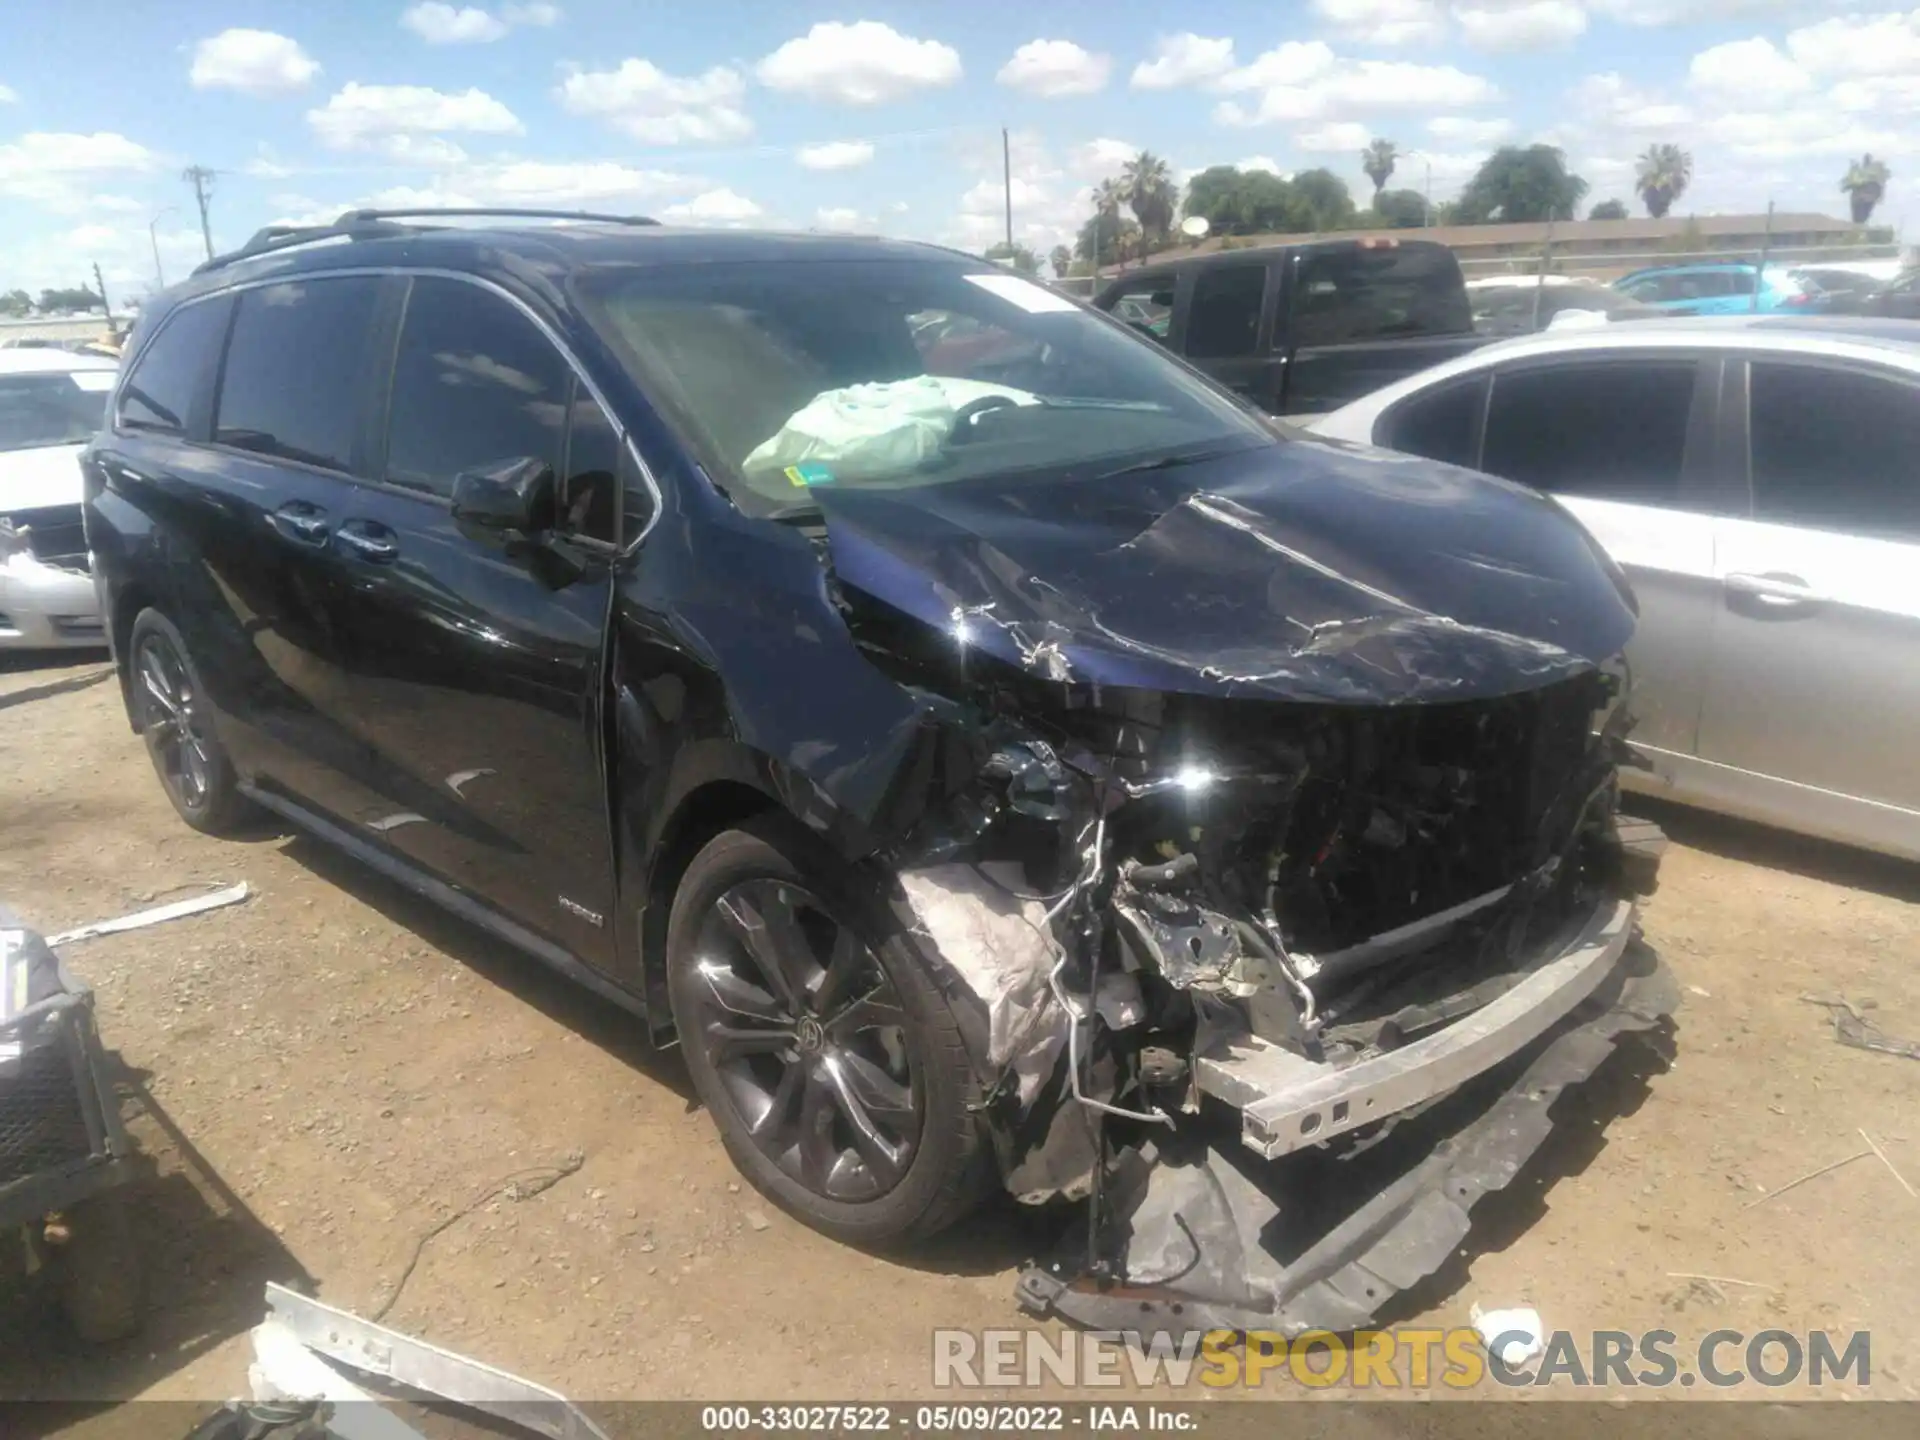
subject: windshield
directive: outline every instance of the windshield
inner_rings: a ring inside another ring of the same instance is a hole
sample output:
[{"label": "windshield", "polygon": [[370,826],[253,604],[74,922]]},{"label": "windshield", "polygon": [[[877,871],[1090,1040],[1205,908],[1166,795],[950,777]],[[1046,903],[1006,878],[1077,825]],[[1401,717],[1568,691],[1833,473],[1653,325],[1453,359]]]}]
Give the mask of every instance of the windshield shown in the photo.
[{"label": "windshield", "polygon": [[103,424],[107,391],[112,382],[111,370],[69,372],[0,374],[0,452],[88,441]]},{"label": "windshield", "polygon": [[1279,442],[1275,432],[1142,340],[1050,289],[1000,269],[933,260],[791,261],[634,268],[593,274],[583,299],[590,318],[661,403],[711,473],[744,510],[769,515],[810,508],[809,491],[819,486],[907,488],[1019,473],[1041,478],[1091,478],[1121,467],[1165,463]]}]

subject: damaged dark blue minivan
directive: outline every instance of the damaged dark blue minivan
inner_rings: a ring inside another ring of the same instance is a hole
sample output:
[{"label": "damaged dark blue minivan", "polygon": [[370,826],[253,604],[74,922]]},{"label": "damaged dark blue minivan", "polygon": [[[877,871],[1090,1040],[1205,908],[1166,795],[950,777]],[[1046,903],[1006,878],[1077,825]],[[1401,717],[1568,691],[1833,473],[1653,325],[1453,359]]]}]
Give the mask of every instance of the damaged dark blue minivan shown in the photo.
[{"label": "damaged dark blue minivan", "polygon": [[354,212],[328,228],[267,231],[148,305],[87,468],[87,534],[129,714],[183,820],[217,834],[272,816],[319,837],[589,985],[677,1042],[730,1155],[761,1191],[828,1234],[875,1245],[931,1235],[1002,1186],[1024,1203],[1078,1207],[1062,1248],[1024,1272],[1021,1303],[1102,1328],[1352,1328],[1456,1249],[1479,1196],[1505,1185],[1546,1136],[1554,1097],[1593,1074],[1625,1032],[1661,1032],[1675,997],[1634,919],[1659,863],[1658,831],[1615,815],[1634,604],[1620,573],[1550,498],[1428,461],[1295,437],[1124,326],[998,266],[929,246],[856,238],[672,230],[634,219]]}]

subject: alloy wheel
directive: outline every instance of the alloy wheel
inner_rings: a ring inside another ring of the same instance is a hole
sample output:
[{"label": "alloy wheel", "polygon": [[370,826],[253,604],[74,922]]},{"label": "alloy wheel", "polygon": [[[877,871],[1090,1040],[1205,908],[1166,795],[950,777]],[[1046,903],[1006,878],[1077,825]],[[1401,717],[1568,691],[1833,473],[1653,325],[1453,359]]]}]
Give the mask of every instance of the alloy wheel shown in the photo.
[{"label": "alloy wheel", "polygon": [[195,686],[183,655],[167,636],[151,632],[142,638],[135,656],[134,677],[145,739],[164,784],[179,805],[192,811],[206,804],[215,777],[212,744]]},{"label": "alloy wheel", "polygon": [[894,985],[860,937],[828,915],[814,896],[793,882],[764,878],[741,881],[722,893],[702,926],[689,990],[697,1010],[698,1037],[753,1144],[778,1167],[814,1194],[842,1202],[869,1202],[891,1191],[907,1175],[919,1142],[925,1108],[920,1062],[908,1040],[908,1019]]}]

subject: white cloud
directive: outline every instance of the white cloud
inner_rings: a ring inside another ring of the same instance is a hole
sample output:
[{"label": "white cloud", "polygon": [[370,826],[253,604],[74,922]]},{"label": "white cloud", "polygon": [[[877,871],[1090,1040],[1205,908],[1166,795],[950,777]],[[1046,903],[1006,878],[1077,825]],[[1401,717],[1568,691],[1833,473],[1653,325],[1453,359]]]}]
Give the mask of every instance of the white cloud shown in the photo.
[{"label": "white cloud", "polygon": [[1586,119],[1590,128],[1645,134],[1675,130],[1693,124],[1692,109],[1634,85],[1618,72],[1606,72],[1585,77],[1572,91],[1575,110]]},{"label": "white cloud", "polygon": [[471,88],[458,94],[441,92],[427,87],[399,85],[365,85],[350,81],[322,107],[307,112],[308,122],[322,143],[337,149],[404,150],[411,141],[399,138],[454,132],[501,135],[522,133],[524,127],[506,106],[481,90]]},{"label": "white cloud", "polygon": [[1117,174],[1122,167],[1139,153],[1139,147],[1127,141],[1105,137],[1101,137],[1077,147],[1069,155],[1069,169],[1081,180],[1096,181]]},{"label": "white cloud", "polygon": [[1372,130],[1363,123],[1349,122],[1329,122],[1294,135],[1295,146],[1303,151],[1320,153],[1337,152],[1357,152],[1365,148],[1372,137]]},{"label": "white cloud", "polygon": [[1787,50],[1798,64],[1819,75],[1837,77],[1890,77],[1920,73],[1920,8],[1907,14],[1847,15],[1791,31],[1786,38]]},{"label": "white cloud", "polygon": [[829,171],[856,168],[867,164],[874,158],[875,148],[872,143],[864,141],[837,141],[803,146],[796,153],[796,160],[803,168],[820,171]]},{"label": "white cloud", "polygon": [[1234,43],[1231,38],[1208,38],[1189,31],[1156,39],[1153,48],[1155,58],[1136,64],[1129,82],[1133,88],[1154,90],[1176,88],[1215,79],[1231,70],[1235,64]]},{"label": "white cloud", "polygon": [[1593,13],[1627,24],[1653,27],[1757,16],[1792,8],[1805,0],[1584,0]]},{"label": "white cloud", "polygon": [[440,0],[427,0],[403,10],[400,23],[430,44],[455,44],[488,43],[504,37],[510,28],[503,20],[482,9],[471,7],[457,8]]},{"label": "white cloud", "polygon": [[1497,144],[1509,138],[1513,130],[1512,122],[1505,119],[1475,119],[1466,117],[1442,116],[1428,121],[1426,128],[1430,134],[1444,141],[1468,144]]},{"label": "white cloud", "polygon": [[627,58],[613,71],[570,73],[556,91],[563,108],[572,113],[600,118],[638,141],[659,145],[735,141],[752,134],[753,125],[743,108],[746,84],[739,72],[719,65],[698,76],[672,76],[645,59]]},{"label": "white cloud", "polygon": [[0,83],[0,104],[14,104],[19,102],[19,95],[12,87]]},{"label": "white cloud", "polygon": [[0,193],[39,203],[52,210],[84,209],[86,201],[78,182],[85,177],[117,172],[142,172],[154,169],[160,159],[154,152],[116,132],[85,133],[29,132],[0,147]]},{"label": "white cloud", "polygon": [[1262,155],[1254,155],[1235,162],[1234,168],[1244,171],[1261,171],[1290,179],[1292,172],[1283,170],[1277,161],[1271,157]]},{"label": "white cloud", "polygon": [[304,88],[322,68],[294,40],[274,32],[243,28],[232,28],[200,41],[195,48],[189,76],[191,85],[199,89],[226,88],[261,98]]},{"label": "white cloud", "polygon": [[1388,110],[1454,110],[1497,100],[1500,91],[1488,80],[1453,67],[1369,60],[1341,61],[1319,42],[1288,42],[1218,81],[1219,89],[1260,91],[1258,102],[1251,108],[1230,100],[1214,108],[1215,121],[1232,126],[1333,119]]},{"label": "white cloud", "polygon": [[1446,37],[1445,15],[1436,0],[1313,0],[1313,9],[1344,37],[1366,45],[1437,44]]},{"label": "white cloud", "polygon": [[1812,89],[1812,80],[1802,67],[1786,56],[1768,39],[1758,37],[1714,46],[1695,55],[1689,65],[1688,84],[1716,99],[1739,101],[1762,95],[1778,98],[1796,96]]},{"label": "white cloud", "polygon": [[468,158],[464,149],[457,144],[440,136],[402,133],[385,137],[379,145],[382,154],[397,163],[429,168],[463,164]]},{"label": "white cloud", "polygon": [[823,207],[816,212],[816,224],[818,228],[844,232],[872,228],[872,221],[851,207]]},{"label": "white cloud", "polygon": [[1725,113],[1712,117],[1703,128],[1703,135],[1738,156],[1761,158],[1797,158],[1853,156],[1868,151],[1884,153],[1900,149],[1907,138],[1897,131],[1864,123],[1856,117],[1835,113],[1823,105]]},{"label": "white cloud", "polygon": [[1068,40],[1036,39],[1020,46],[997,75],[998,83],[1041,98],[1062,98],[1094,94],[1105,87],[1111,70],[1111,58],[1104,54],[1095,54]]},{"label": "white cloud", "polygon": [[806,35],[788,41],[757,63],[755,75],[768,88],[817,100],[853,105],[873,105],[899,99],[918,89],[948,86],[958,81],[962,72],[959,52],[942,42],[909,38],[883,23],[863,20],[850,24],[829,21],[813,25]]},{"label": "white cloud", "polygon": [[502,19],[510,25],[544,28],[556,25],[563,16],[560,7],[545,0],[532,0],[532,3],[517,4],[511,3],[503,5],[499,13]]},{"label": "white cloud", "polygon": [[1472,3],[1454,5],[1453,13],[1466,43],[1477,49],[1496,52],[1526,51],[1565,47],[1587,31],[1587,12],[1574,0],[1476,0]]},{"label": "white cloud", "polygon": [[661,212],[661,218],[686,224],[739,225],[764,214],[761,206],[728,188],[706,190],[683,203],[669,206]]},{"label": "white cloud", "polygon": [[449,168],[422,185],[391,187],[327,203],[296,195],[274,196],[273,203],[285,213],[272,223],[325,223],[352,208],[431,208],[500,205],[536,208],[589,208],[627,212],[652,208],[657,201],[697,193],[706,183],[695,176],[671,171],[639,169],[612,162],[560,162],[516,161],[468,164]]}]

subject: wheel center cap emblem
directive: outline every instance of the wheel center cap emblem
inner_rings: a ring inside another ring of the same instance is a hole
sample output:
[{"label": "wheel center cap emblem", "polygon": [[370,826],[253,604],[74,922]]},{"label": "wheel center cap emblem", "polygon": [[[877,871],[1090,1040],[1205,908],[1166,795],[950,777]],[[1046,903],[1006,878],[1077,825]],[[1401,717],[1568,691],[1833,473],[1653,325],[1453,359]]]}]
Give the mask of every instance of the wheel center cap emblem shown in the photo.
[{"label": "wheel center cap emblem", "polygon": [[801,1051],[809,1054],[818,1052],[825,1043],[825,1032],[819,1021],[811,1017],[802,1017],[796,1027],[796,1043]]}]

